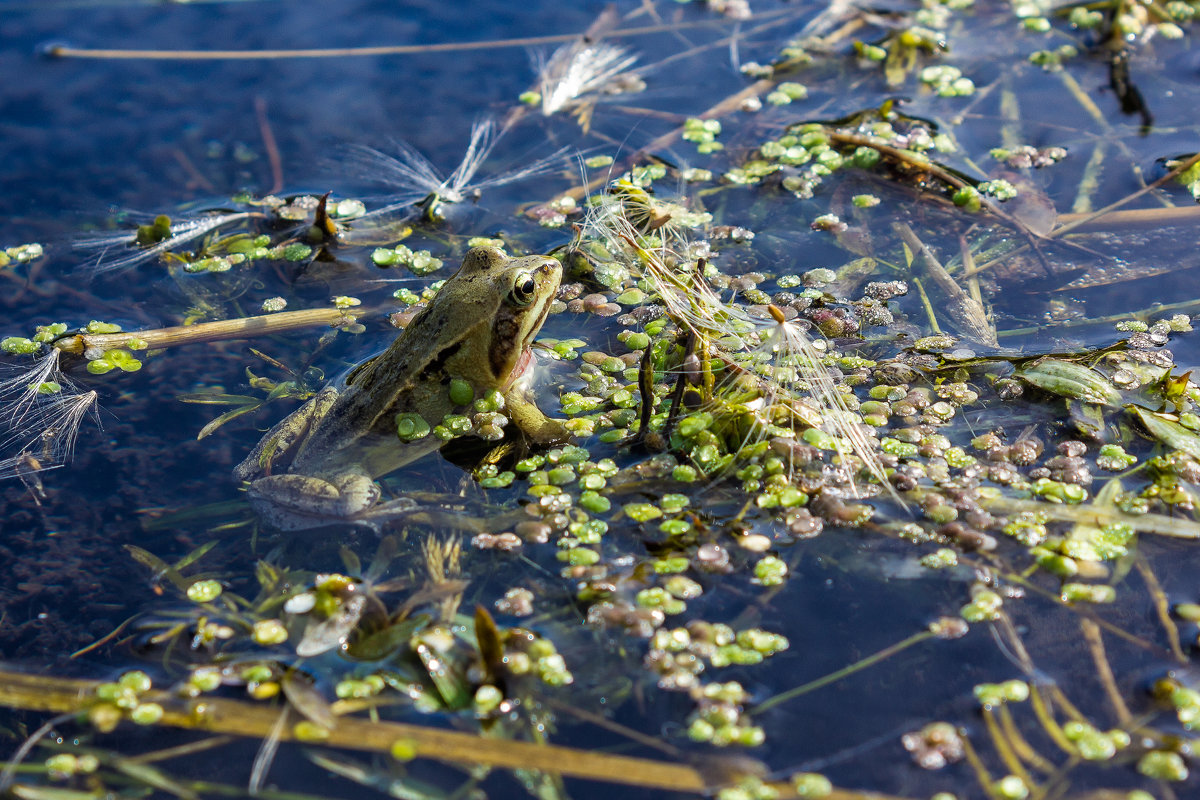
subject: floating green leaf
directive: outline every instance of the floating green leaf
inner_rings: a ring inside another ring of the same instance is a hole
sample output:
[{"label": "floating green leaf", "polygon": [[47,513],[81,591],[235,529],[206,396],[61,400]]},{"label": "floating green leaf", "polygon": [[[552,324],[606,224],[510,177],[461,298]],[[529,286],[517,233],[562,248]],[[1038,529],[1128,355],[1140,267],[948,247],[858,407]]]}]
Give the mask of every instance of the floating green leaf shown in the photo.
[{"label": "floating green leaf", "polygon": [[1138,406],[1130,405],[1126,407],[1135,415],[1151,435],[1167,446],[1184,452],[1200,460],[1200,436],[1165,415],[1158,414]]},{"label": "floating green leaf", "polygon": [[1098,372],[1081,364],[1054,359],[1045,359],[1018,369],[1016,375],[1041,390],[1067,398],[1111,406],[1120,405],[1122,398],[1118,390]]}]

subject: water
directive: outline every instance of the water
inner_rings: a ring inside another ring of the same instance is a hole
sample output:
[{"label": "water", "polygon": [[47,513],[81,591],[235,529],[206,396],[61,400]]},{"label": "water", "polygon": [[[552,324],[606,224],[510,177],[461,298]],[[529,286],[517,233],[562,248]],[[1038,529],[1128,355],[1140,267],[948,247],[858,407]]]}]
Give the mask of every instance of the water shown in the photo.
[{"label": "water", "polygon": [[[203,391],[259,398],[246,373],[318,386],[390,341],[394,290],[448,277],[471,236],[504,237],[514,252],[546,252],[571,240],[571,226],[541,227],[516,210],[554,199],[581,180],[571,158],[535,178],[488,189],[475,201],[447,206],[439,224],[413,219],[405,244],[447,260],[430,278],[372,263],[373,243],[328,248],[329,260],[270,260],[220,273],[189,274],[154,261],[104,273],[93,266],[132,252],[123,243],[87,252],[72,244],[166,213],[175,219],[238,206],[234,196],[325,194],[382,204],[380,183],[347,167],[353,145],[396,155],[403,140],[448,175],[481,118],[506,119],[536,80],[524,47],[395,56],[199,62],[49,58],[43,48],[284,49],[489,40],[583,32],[606,6],[350,2],[327,6],[262,0],[206,3],[0,2],[4,88],[0,90],[0,248],[38,241],[46,256],[5,270],[4,336],[29,336],[37,324],[102,320],[133,330],[259,313],[263,299],[286,296],[289,310],[325,307],[334,294],[362,299],[364,333],[322,336],[321,328],[138,355],[142,369],[92,376],[76,358],[66,375],[99,394],[99,410],[81,428],[73,459],[60,468],[2,483],[0,648],[8,668],[99,680],[142,668],[163,688],[186,681],[191,668],[214,664],[240,678],[245,665],[296,666],[328,702],[341,679],[376,674],[433,698],[442,690],[415,653],[294,655],[305,619],[293,614],[288,645],[256,645],[246,634],[254,619],[281,617],[282,586],[261,592],[254,565],[267,562],[307,587],[319,572],[364,576],[393,618],[433,613],[448,588],[405,604],[427,581],[420,541],[447,539],[453,518],[391,526],[397,555],[371,570],[380,534],[350,524],[290,535],[259,528],[228,472],[296,401],[282,400],[232,420],[199,442],[195,435],[228,407],[179,401]],[[407,701],[381,711],[384,718],[527,740],[541,723],[551,743],[694,765],[715,784],[755,759],[772,779],[819,771],[840,788],[916,797],[946,791],[983,796],[966,761],[932,772],[915,766],[900,737],[938,719],[961,726],[994,779],[1014,770],[994,745],[971,691],[980,684],[1024,678],[1050,698],[1057,686],[1098,730],[1141,725],[1139,742],[1112,762],[1067,770],[1068,793],[1146,785],[1134,766],[1147,749],[1170,750],[1169,734],[1188,733],[1150,698],[1149,684],[1179,668],[1153,601],[1196,602],[1190,543],[1143,534],[1133,556],[1106,562],[1119,602],[1073,609],[1055,600],[1060,583],[1043,570],[1023,581],[1026,547],[993,528],[999,547],[979,552],[952,542],[930,517],[879,498],[875,518],[863,527],[838,527],[835,509],[811,506],[826,528],[812,540],[788,533],[782,512],[756,508],[742,478],[684,483],[653,469],[653,453],[581,434],[589,460],[648,466],[641,479],[604,487],[613,511],[590,513],[609,530],[578,529],[511,554],[465,546],[459,640],[444,660],[471,658],[473,607],[490,608],[502,628],[527,627],[560,653],[575,682],[558,690],[509,674],[506,689],[523,704],[496,726],[478,723],[470,709],[420,714]],[[899,128],[927,121],[958,146],[932,158],[975,178],[1000,174],[989,149],[1018,143],[1068,149],[1061,164],[1017,173],[1059,215],[1105,206],[1164,173],[1156,161],[1194,150],[1194,47],[1162,35],[1132,48],[1131,74],[1154,119],[1119,112],[1102,47],[1068,60],[1064,73],[1045,73],[1027,57],[1072,41],[1085,52],[1096,38],[1055,21],[1055,33],[1027,33],[1008,11],[924,12],[952,43],[947,56],[920,55],[896,85],[856,60],[847,37],[786,78],[807,85],[806,99],[722,116],[722,152],[707,156],[689,141],[659,139],[752,81],[731,63],[767,62],[820,11],[814,4],[754,3],[759,18],[736,25],[706,8],[618,3],[622,28],[664,25],[668,30],[621,41],[639,56],[647,91],[602,99],[585,121],[528,113],[501,139],[478,174],[485,179],[561,149],[625,160],[644,147],[674,169],[654,184],[658,195],[710,213],[716,265],[729,276],[764,273],[755,283],[781,304],[782,277],[873,257],[872,280],[910,280],[910,292],[886,301],[893,323],[826,331],[844,353],[942,371],[907,382],[930,387],[963,381],[981,394],[938,431],[971,454],[971,438],[990,431],[1055,443],[1080,437],[1075,422],[1145,459],[1153,446],[1130,415],[1113,406],[1099,426],[1088,411],[1027,389],[1022,401],[1000,402],[991,385],[1028,355],[1078,353],[1125,339],[1116,318],[1196,314],[1190,221],[1161,234],[1158,222],[1077,242],[1093,252],[1042,243],[1046,261],[1009,259],[980,279],[999,343],[959,340],[950,358],[912,351],[911,342],[934,331],[892,223],[903,220],[961,280],[961,244],[1022,239],[1010,226],[975,229],[930,176],[911,166],[841,172],[802,200],[779,181],[806,174],[798,163],[743,189],[718,180],[793,123],[838,120],[901,98]],[[664,585],[678,573],[688,610],[666,617],[664,631],[704,621],[787,636],[789,647],[755,665],[704,668],[697,685],[739,681],[747,709],[890,648],[994,588],[1008,616],[954,640],[927,639],[834,682],[741,719],[764,733],[761,746],[720,748],[688,740],[700,695],[656,686],[680,678],[684,657],[639,638],[638,592]],[[395,779],[411,797],[464,787],[463,774],[435,763],[335,751],[343,778],[285,743],[264,785],[315,795],[364,795]],[[529,482],[484,491],[469,473],[477,451],[451,461],[435,456],[388,478],[389,496],[420,489],[460,496],[464,511],[493,533],[512,529]],[[115,756],[100,769],[104,787],[132,794],[118,758],[197,740],[198,733],[124,725],[103,736],[72,720],[59,730]],[[174,779],[246,787],[260,739],[254,737],[159,765]],[[197,606],[132,547],[172,563],[213,540],[217,545],[182,574],[217,581],[255,607]],[[567,311],[550,317],[543,338],[587,340],[578,350],[628,354],[616,334],[641,324]],[[565,392],[591,393],[579,361],[545,359],[540,407],[559,416]],[[1094,617],[1106,624],[1106,655],[1133,722],[1112,707],[1081,626]],[[938,98],[917,77],[925,64],[955,65],[976,84],[971,97]],[[1017,727],[1045,759],[1068,761],[1025,702],[1011,704]],[[827,310],[863,319],[862,282],[841,276]],[[789,571],[778,589],[751,578],[762,557],[758,536]],[[934,281],[921,277],[934,319],[950,333],[963,330]],[[499,769],[465,789],[521,797],[521,779]],[[1170,333],[1176,376],[1197,365],[1195,334]],[[11,750],[46,718],[32,712],[3,713]],[[514,585],[533,592],[533,616],[512,616],[494,604]],[[688,523],[683,533],[632,519],[643,502],[667,506],[666,519]],[[936,572],[917,561],[942,546],[962,550],[960,566]],[[198,615],[230,626],[231,637],[196,643]],[[1087,440],[1093,495],[1114,472],[1094,468],[1100,441]],[[1177,186],[1133,205],[1189,204]],[[251,225],[277,243],[293,235],[279,220]],[[599,565],[560,560],[569,546],[601,554]],[[611,791],[605,784],[568,780],[572,797]],[[600,716],[659,741],[660,748],[595,722]],[[711,168],[718,179],[685,185],[683,167]],[[753,240],[720,241],[718,226],[751,228]],[[811,223],[832,211],[849,227],[818,232]],[[1161,264],[1175,269],[1131,281],[1123,270]],[[856,35],[877,43],[889,30],[876,19]],[[1122,400],[1157,409],[1160,399],[1130,390]],[[1195,625],[1177,618],[1187,663]],[[810,468],[810,493],[839,479]],[[359,631],[387,629],[374,605]],[[1144,471],[1123,478],[1136,491],[1152,483]],[[71,657],[131,619],[112,641]],[[856,209],[853,195],[875,195],[876,209]],[[458,688],[486,682],[478,664]],[[926,442],[922,465],[946,448]],[[40,766],[51,753],[37,748],[26,762]],[[1026,764],[1043,790],[1055,781]],[[686,506],[671,508],[668,493],[687,494]],[[240,684],[219,694],[247,699]],[[286,368],[251,355],[251,345]]]}]

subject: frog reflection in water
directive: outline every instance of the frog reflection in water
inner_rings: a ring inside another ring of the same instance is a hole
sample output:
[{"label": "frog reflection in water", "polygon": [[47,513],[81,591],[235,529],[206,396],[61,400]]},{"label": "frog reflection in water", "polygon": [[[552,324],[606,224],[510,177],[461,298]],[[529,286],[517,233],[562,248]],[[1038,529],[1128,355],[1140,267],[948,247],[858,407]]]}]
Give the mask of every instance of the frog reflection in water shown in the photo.
[{"label": "frog reflection in water", "polygon": [[439,448],[442,441],[432,434],[404,442],[397,434],[397,416],[418,415],[430,428],[441,423],[444,416],[464,410],[451,399],[451,381],[466,381],[478,398],[495,389],[505,397],[504,415],[533,443],[542,446],[568,441],[569,435],[561,422],[547,418],[526,395],[519,379],[533,361],[530,346],[545,319],[560,282],[561,266],[548,256],[509,257],[496,248],[480,247],[468,251],[460,267],[385,352],[354,368],[342,383],[329,385],[266,433],[250,455],[234,469],[234,477],[248,482],[252,503],[270,522],[282,528],[295,529],[320,525],[341,518],[367,518],[381,494],[375,480]]}]

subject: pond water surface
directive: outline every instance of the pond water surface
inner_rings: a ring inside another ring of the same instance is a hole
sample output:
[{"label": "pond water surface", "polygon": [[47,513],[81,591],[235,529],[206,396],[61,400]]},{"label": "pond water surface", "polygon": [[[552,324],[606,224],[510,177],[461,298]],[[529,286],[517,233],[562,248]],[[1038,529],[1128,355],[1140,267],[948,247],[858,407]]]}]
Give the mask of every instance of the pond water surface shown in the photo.
[{"label": "pond water surface", "polygon": [[[885,7],[755,0],[746,19],[716,3],[146,2],[0,2],[0,235],[3,335],[27,341],[41,325],[66,324],[39,344],[5,340],[3,513],[0,518],[0,667],[9,672],[103,681],[140,669],[157,688],[266,706],[305,744],[282,743],[272,762],[269,733],[232,727],[229,741],[157,722],[146,695],[113,713],[151,715],[106,731],[91,693],[49,728],[5,786],[20,797],[59,800],[118,795],[341,797],[694,795],[699,787],[731,799],[785,794],[922,797],[1185,797],[1197,790],[1191,740],[1196,622],[1197,386],[1195,202],[1172,180],[1066,238],[1053,229],[1141,190],[1197,150],[1195,3],[1127,4],[916,3]],[[472,436],[385,477],[385,498],[415,497],[427,512],[287,533],[255,515],[230,473],[268,429],[323,385],[395,338],[391,315],[452,274],[475,238],[565,259],[564,289],[543,328],[536,399],[546,413],[571,420],[572,445],[492,456]],[[366,696],[356,716],[679,764],[699,785],[668,788],[612,761],[606,783],[549,771],[443,765],[431,744],[323,746],[332,702]],[[604,19],[624,75],[549,115],[528,95],[555,47],[595,47],[577,40],[493,44],[449,52],[233,59],[98,58],[97,50],[288,50],[536,39],[581,34]],[[790,401],[738,381],[756,370],[740,347],[772,330],[770,303],[824,346],[842,411],[823,410],[808,435]],[[99,321],[128,332],[259,315],[277,297],[292,311],[343,306],[356,320],[149,350],[122,342],[59,353],[48,341]],[[691,335],[646,264],[675,230],[678,275],[703,272],[726,305]],[[891,491],[830,443],[831,420],[855,413],[878,432]],[[442,174],[390,215],[360,218],[406,194],[402,181],[365,147],[393,157],[419,152]],[[14,690],[0,721],[10,754],[53,715]],[[499,136],[463,197],[442,181],[488,119]],[[650,345],[659,443],[629,441],[639,424],[638,365]],[[240,215],[159,251],[149,223],[167,214],[172,237],[214,212]],[[587,200],[645,218],[615,234],[580,211]],[[739,450],[751,417],[773,442]],[[553,155],[536,175],[485,183]],[[63,754],[100,759],[65,776]],[[1007,680],[1008,704],[976,699]],[[579,271],[583,250],[614,276]],[[706,358],[718,381],[686,381]],[[332,223],[313,211],[327,192]],[[749,313],[757,335],[729,321]]]}]

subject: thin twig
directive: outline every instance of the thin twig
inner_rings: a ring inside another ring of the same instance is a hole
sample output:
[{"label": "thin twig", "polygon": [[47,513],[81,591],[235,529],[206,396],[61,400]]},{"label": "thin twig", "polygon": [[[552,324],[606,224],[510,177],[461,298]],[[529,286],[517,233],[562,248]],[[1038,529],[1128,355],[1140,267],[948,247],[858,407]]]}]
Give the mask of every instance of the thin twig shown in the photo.
[{"label": "thin twig", "polygon": [[910,647],[934,637],[937,634],[925,629],[841,669],[767,699],[750,709],[749,713],[756,714],[799,696],[828,685],[868,667],[872,666]]},{"label": "thin twig", "polygon": [[[424,44],[373,46],[365,47],[256,50],[167,50],[101,49],[79,48],[58,45],[47,48],[45,54],[52,57],[67,58],[129,60],[170,60],[193,61],[222,60],[267,60],[404,55],[535,47],[542,45],[565,43],[578,39],[579,33],[562,34],[469,42],[448,42]],[[734,21],[723,19],[706,19],[694,21],[616,30],[604,35],[604,39],[618,39],[649,35],[685,29],[734,24]],[[794,9],[785,8],[752,16],[751,20],[763,20],[797,13]]]},{"label": "thin twig", "polygon": [[[928,173],[942,183],[953,189],[973,188],[970,183],[927,158],[916,156],[910,151],[896,147],[875,136],[834,130],[829,130],[828,134],[831,141],[841,144],[874,149],[891,160]],[[1035,232],[1019,219],[1002,210],[996,202],[986,201],[982,206],[983,210],[1010,227],[1026,239],[1025,247],[1033,248],[1038,240],[1046,238]]]},{"label": "thin twig", "polygon": [[1109,231],[1124,227],[1147,227],[1156,228],[1174,225],[1189,224],[1194,225],[1200,223],[1200,205],[1165,207],[1116,211],[1107,214],[1101,219],[1096,217],[1094,213],[1069,213],[1058,215],[1058,222],[1064,226],[1071,225],[1073,232],[1078,232],[1098,230]]},{"label": "thin twig", "polygon": [[75,659],[101,646],[117,637],[127,626],[139,618],[142,614],[138,613],[126,619],[110,632],[99,639],[77,650],[69,655],[69,659]]},{"label": "thin twig", "polygon": [[64,352],[79,355],[90,349],[104,350],[127,347],[132,340],[141,340],[149,350],[195,343],[251,338],[320,326],[329,327],[351,324],[355,318],[341,309],[308,309],[303,310],[148,330],[101,334],[79,334],[62,338],[54,342],[54,347]]}]

